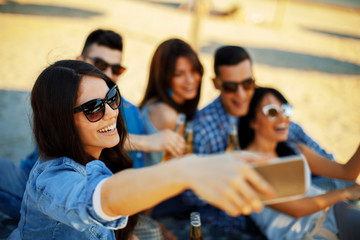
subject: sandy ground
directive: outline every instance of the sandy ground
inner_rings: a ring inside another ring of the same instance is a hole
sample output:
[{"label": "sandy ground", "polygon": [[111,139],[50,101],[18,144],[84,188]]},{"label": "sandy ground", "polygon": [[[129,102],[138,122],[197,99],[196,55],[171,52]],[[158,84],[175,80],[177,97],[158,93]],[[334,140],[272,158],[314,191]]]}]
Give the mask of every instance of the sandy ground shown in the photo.
[{"label": "sandy ground", "polygon": [[[200,107],[204,106],[217,96],[217,91],[213,87],[210,80],[212,76],[212,55],[217,47],[227,44],[242,45],[248,49],[254,60],[255,76],[259,85],[272,86],[281,90],[295,107],[295,113],[293,120],[301,124],[307,132],[327,150],[333,153],[340,162],[352,155],[360,140],[360,10],[305,3],[300,1],[290,1],[285,5],[283,17],[276,13],[278,1],[261,0],[243,1],[214,1],[218,9],[225,9],[235,2],[242,8],[235,16],[227,17],[204,16],[199,33],[199,53],[205,69]],[[150,57],[159,43],[171,37],[178,37],[192,42],[191,32],[193,16],[187,11],[174,8],[180,1],[158,1],[112,0],[93,1],[81,0],[74,1],[68,0],[26,0],[8,1],[0,0],[0,155],[17,161],[32,149],[32,143],[28,117],[30,113],[28,105],[28,93],[31,89],[35,79],[42,69],[50,63],[62,59],[73,59],[79,54],[87,34],[97,28],[109,28],[121,33],[125,39],[124,64],[128,69],[120,80],[120,90],[125,97],[136,104],[140,101],[145,90]]]}]

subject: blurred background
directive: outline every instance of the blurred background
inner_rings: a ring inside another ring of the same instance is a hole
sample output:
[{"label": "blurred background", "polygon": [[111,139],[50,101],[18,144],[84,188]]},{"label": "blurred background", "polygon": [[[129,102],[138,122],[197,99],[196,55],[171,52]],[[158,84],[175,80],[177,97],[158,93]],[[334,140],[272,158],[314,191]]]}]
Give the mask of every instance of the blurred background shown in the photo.
[{"label": "blurred background", "polygon": [[360,0],[196,0],[191,1],[171,0],[39,0],[0,0],[0,155],[17,162],[33,149],[34,144],[30,126],[31,110],[29,106],[29,93],[37,76],[48,64],[61,59],[73,59],[79,55],[85,39],[90,32],[98,28],[111,29],[121,34],[125,41],[123,62],[127,69],[119,80],[120,92],[129,100],[136,104],[140,102],[146,87],[150,59],[157,45],[168,38],[175,37],[181,38],[191,43],[198,51],[205,70],[201,95],[200,109],[218,95],[210,80],[213,75],[213,53],[220,46],[230,44],[243,46],[249,51],[253,59],[256,80],[259,85],[275,87],[282,91],[295,108],[294,121],[300,123],[308,134],[328,151],[333,153],[338,161],[342,162],[352,155],[360,141]]}]

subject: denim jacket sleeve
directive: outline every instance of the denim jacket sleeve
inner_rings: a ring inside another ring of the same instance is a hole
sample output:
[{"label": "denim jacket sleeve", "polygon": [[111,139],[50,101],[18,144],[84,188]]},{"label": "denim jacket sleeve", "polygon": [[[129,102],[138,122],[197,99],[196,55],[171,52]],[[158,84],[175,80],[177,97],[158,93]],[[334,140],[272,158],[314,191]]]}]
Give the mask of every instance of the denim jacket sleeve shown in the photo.
[{"label": "denim jacket sleeve", "polygon": [[110,177],[112,175],[111,171],[107,168],[103,162],[96,160],[89,163],[85,167],[67,158],[59,158],[61,159],[51,160],[46,162],[42,162],[39,167],[35,169],[33,176],[35,175],[34,179],[29,179],[33,197],[38,206],[39,210],[51,218],[75,228],[80,231],[84,230],[94,223],[110,229],[117,229],[125,227],[127,223],[127,217],[120,217],[119,219],[109,222],[102,219],[95,213],[92,200],[93,193],[97,185],[102,179]]}]

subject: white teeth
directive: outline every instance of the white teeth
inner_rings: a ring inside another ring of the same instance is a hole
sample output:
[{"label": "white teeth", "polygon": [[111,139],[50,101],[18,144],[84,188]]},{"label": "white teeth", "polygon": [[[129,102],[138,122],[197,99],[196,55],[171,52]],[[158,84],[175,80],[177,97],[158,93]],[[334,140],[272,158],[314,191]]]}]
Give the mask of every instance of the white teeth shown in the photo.
[{"label": "white teeth", "polygon": [[194,87],[184,87],[185,90],[188,91],[194,90]]},{"label": "white teeth", "polygon": [[98,132],[103,133],[107,132],[112,131],[116,128],[116,123],[114,123],[114,124],[105,128],[98,130]]},{"label": "white teeth", "polygon": [[284,123],[280,123],[282,124],[279,124],[275,126],[275,130],[285,130],[287,127],[288,126]]}]

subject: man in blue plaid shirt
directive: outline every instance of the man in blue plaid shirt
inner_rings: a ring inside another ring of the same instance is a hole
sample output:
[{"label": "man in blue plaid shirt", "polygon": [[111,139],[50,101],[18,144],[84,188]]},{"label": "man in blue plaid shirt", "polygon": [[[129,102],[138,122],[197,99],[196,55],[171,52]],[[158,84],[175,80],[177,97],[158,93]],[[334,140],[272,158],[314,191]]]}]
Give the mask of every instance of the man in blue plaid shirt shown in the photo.
[{"label": "man in blue plaid shirt", "polygon": [[[236,46],[225,46],[218,49],[215,54],[214,67],[216,77],[213,80],[215,88],[220,91],[220,96],[196,114],[193,121],[194,140],[193,138],[194,153],[202,155],[224,152],[228,146],[228,135],[231,125],[237,126],[239,118],[247,114],[249,105],[254,92],[255,82],[253,75],[251,58],[244,48]],[[197,198],[190,192],[186,192],[185,196],[185,201],[191,204],[195,204],[200,212],[204,225],[212,228],[216,228],[220,236],[226,237],[223,239],[265,239],[248,216],[231,217],[224,212],[212,206]],[[324,150],[313,140],[308,136],[298,124],[291,121],[289,131],[289,140],[302,143],[307,145],[320,154],[328,158],[334,160],[333,155],[329,154]]]}]

